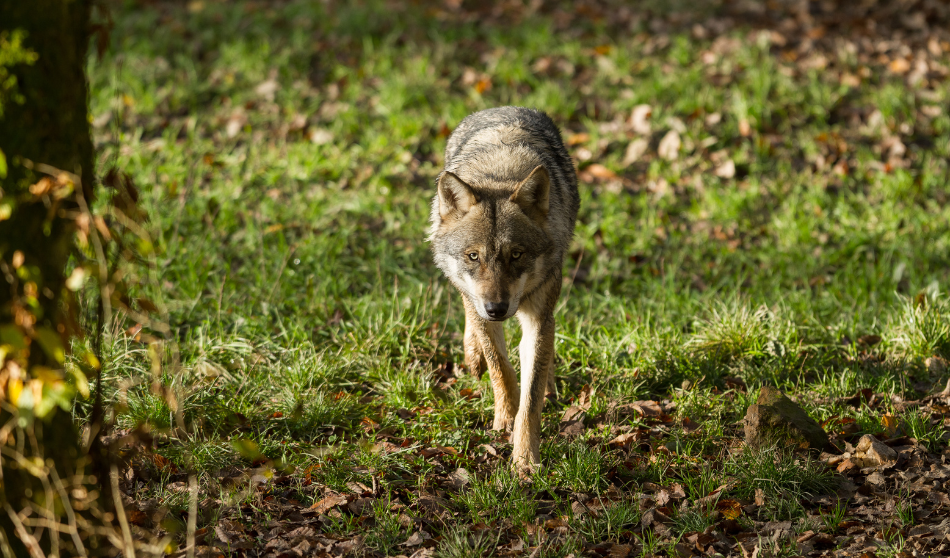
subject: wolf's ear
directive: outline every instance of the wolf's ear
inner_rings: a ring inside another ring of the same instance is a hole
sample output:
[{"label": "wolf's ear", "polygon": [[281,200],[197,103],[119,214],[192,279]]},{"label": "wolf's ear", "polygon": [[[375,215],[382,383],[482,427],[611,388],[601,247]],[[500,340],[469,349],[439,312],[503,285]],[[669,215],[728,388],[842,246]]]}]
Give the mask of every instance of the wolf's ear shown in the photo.
[{"label": "wolf's ear", "polygon": [[439,179],[438,187],[439,209],[441,218],[445,218],[457,211],[463,214],[467,213],[478,201],[477,196],[470,186],[457,176],[451,172],[445,171]]},{"label": "wolf's ear", "polygon": [[532,171],[528,177],[521,182],[509,199],[518,205],[526,215],[533,218],[546,219],[549,207],[550,178],[547,170],[543,165],[539,165]]}]

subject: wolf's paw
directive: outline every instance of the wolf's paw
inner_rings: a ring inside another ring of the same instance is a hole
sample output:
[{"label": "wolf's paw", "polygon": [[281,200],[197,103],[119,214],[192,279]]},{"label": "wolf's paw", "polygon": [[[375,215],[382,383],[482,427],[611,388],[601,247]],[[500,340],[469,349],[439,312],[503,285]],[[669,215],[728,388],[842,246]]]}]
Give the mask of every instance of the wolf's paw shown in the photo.
[{"label": "wolf's paw", "polygon": [[502,415],[496,414],[493,423],[492,430],[511,432],[513,428],[515,420],[513,415]]},{"label": "wolf's paw", "polygon": [[527,454],[520,455],[516,452],[512,457],[512,468],[522,481],[529,481],[536,472],[540,470],[541,466],[540,461],[540,456],[531,456]]}]

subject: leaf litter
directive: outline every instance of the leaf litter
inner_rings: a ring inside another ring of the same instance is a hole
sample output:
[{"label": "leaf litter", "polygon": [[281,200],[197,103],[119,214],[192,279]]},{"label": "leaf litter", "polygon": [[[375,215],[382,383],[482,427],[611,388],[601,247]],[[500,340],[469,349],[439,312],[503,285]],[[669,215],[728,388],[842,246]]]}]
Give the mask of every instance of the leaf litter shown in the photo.
[{"label": "leaf litter", "polygon": [[[510,448],[505,436],[486,433],[453,446],[390,434],[381,422],[366,415],[359,430],[339,433],[349,443],[372,439],[371,455],[389,459],[399,467],[372,470],[332,451],[306,470],[288,468],[278,460],[265,458],[210,473],[202,482],[200,510],[213,525],[196,532],[197,555],[290,556],[390,555],[431,556],[447,547],[451,530],[462,526],[461,544],[473,547],[493,538],[485,551],[500,556],[578,555],[762,556],[779,547],[807,556],[857,555],[873,557],[900,546],[896,555],[950,555],[950,503],[945,486],[950,476],[944,433],[927,443],[893,412],[916,408],[925,426],[943,433],[950,410],[950,394],[946,390],[912,402],[887,393],[863,393],[827,403],[877,412],[877,426],[861,425],[844,416],[822,422],[841,452],[821,454],[818,459],[836,475],[837,491],[789,499],[803,510],[795,520],[774,519],[779,498],[757,489],[751,498],[739,498],[729,474],[721,474],[722,485],[685,489],[704,470],[722,471],[728,458],[742,452],[738,428],[729,426],[719,435],[704,439],[703,420],[683,414],[670,399],[598,402],[596,393],[586,386],[574,398],[552,399],[558,415],[545,431],[546,437],[598,452],[604,486],[595,491],[578,491],[538,479],[517,487],[537,513],[519,524],[507,517],[484,523],[471,521],[456,496],[479,488],[506,466]],[[567,32],[576,17],[602,22],[609,31],[644,26],[644,54],[668,49],[672,34],[686,30],[709,47],[700,54],[706,78],[726,88],[734,78],[722,64],[737,47],[736,31],[761,44],[778,63],[777,72],[794,77],[818,70],[850,89],[873,80],[895,78],[914,89],[921,103],[912,128],[904,128],[876,107],[848,105],[846,95],[830,117],[848,125],[816,139],[817,153],[805,153],[786,143],[771,123],[742,115],[736,121],[736,134],[777,155],[844,178],[858,170],[854,147],[869,144],[880,160],[865,172],[889,173],[915,165],[913,148],[944,112],[935,92],[946,84],[950,9],[939,1],[853,3],[729,2],[717,14],[639,12],[608,2],[537,5],[548,13],[556,32]],[[749,170],[732,158],[716,154],[687,136],[689,127],[660,128],[650,104],[639,104],[608,130],[622,140],[622,167],[613,169],[602,161],[613,144],[592,142],[592,131],[583,130],[580,117],[609,124],[610,109],[590,91],[584,114],[578,114],[568,143],[581,162],[581,179],[598,188],[637,191],[656,157],[676,165],[685,176],[710,172],[722,180],[740,180]],[[130,452],[120,483],[131,524],[140,532],[179,533],[185,513],[163,497],[142,497],[142,487],[159,482],[170,495],[186,493],[187,475],[160,453],[171,445],[167,439],[150,439],[142,432],[124,431]],[[252,88],[258,99],[237,107],[223,106],[218,122],[227,140],[239,140],[247,127],[280,138],[296,132],[317,146],[332,145],[337,137],[330,127],[336,114],[348,110],[347,101],[335,101],[342,83],[327,84],[317,116],[280,122],[274,103],[285,87],[274,74]],[[505,2],[489,8],[448,2],[431,6],[434,15],[447,21],[483,20],[487,26],[532,16],[525,5]],[[592,71],[561,60],[540,58],[532,65],[535,72],[569,74],[580,87]],[[466,67],[457,83],[480,96],[500,87],[490,73]],[[393,410],[402,422],[423,424],[432,407]],[[456,378],[451,371],[436,386],[474,403],[481,397],[447,382]],[[712,134],[723,134],[724,115],[714,112],[696,116]],[[637,521],[619,520],[612,532],[603,526],[633,501]],[[157,124],[135,116],[130,105],[121,126],[153,129]],[[946,372],[946,362],[936,355],[925,364],[936,377]],[[723,396],[733,400],[745,388],[739,382],[727,383]],[[880,336],[863,336],[856,343],[868,351],[880,342]],[[821,520],[842,504],[846,513],[832,525]],[[683,451],[684,442],[709,443],[699,453]],[[750,242],[721,230],[714,234],[729,242]],[[597,45],[594,56],[609,57],[611,49]],[[701,523],[685,523],[690,511],[698,511]],[[366,402],[367,413],[384,412],[373,402]]]}]

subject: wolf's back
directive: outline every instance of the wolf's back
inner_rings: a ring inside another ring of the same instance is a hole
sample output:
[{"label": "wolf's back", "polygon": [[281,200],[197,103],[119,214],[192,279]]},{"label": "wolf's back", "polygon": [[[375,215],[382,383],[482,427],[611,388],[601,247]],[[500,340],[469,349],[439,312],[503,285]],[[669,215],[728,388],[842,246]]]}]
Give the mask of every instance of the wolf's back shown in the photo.
[{"label": "wolf's back", "polygon": [[[485,110],[469,115],[458,126],[448,140],[445,153],[445,170],[461,175],[472,173],[485,175],[495,179],[504,179],[521,181],[534,166],[523,161],[519,164],[509,158],[516,153],[512,149],[537,159],[548,171],[552,181],[552,210],[562,212],[572,229],[579,205],[576,176],[571,158],[563,144],[559,129],[547,114],[538,110],[520,107],[506,106]],[[486,164],[486,159],[496,159],[499,164]],[[504,164],[503,159],[509,159],[508,164]],[[510,171],[517,175],[506,175]]]}]

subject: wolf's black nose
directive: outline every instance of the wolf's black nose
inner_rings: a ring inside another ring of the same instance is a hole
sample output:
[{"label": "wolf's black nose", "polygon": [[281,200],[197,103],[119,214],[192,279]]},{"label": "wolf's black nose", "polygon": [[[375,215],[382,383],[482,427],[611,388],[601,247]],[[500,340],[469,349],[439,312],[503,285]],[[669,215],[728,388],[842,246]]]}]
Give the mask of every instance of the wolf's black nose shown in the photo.
[{"label": "wolf's black nose", "polygon": [[508,303],[504,302],[496,303],[490,303],[485,303],[485,308],[487,313],[490,318],[495,319],[499,319],[503,318],[506,314],[508,310]]}]

